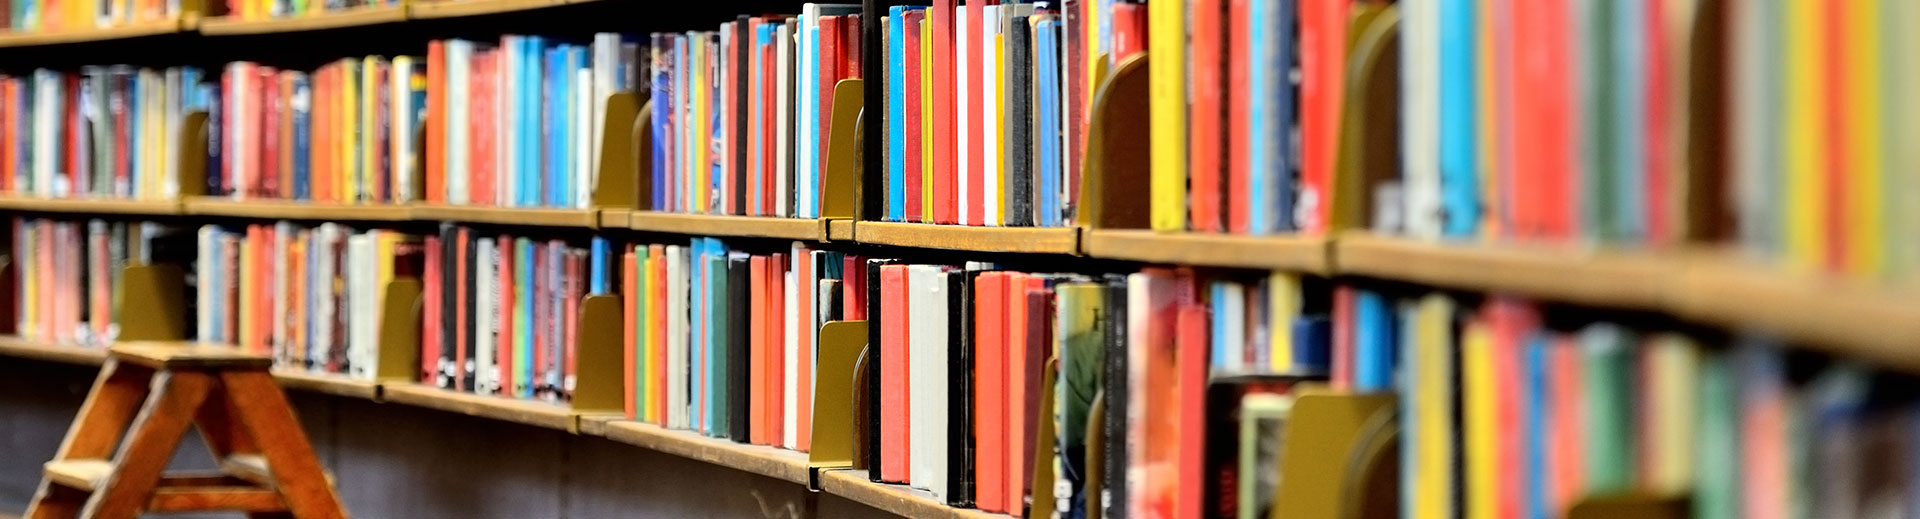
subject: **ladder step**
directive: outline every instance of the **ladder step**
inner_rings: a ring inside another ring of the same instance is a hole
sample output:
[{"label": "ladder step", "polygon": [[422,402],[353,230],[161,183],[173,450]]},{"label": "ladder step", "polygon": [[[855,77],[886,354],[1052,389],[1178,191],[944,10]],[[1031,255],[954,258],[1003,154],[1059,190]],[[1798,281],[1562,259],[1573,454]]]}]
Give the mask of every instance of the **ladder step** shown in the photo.
[{"label": "ladder step", "polygon": [[[228,475],[253,484],[268,488],[276,488],[272,473],[265,458],[258,454],[231,454],[221,463],[220,470]],[[331,484],[336,482],[330,471],[323,471],[322,476]]]},{"label": "ladder step", "polygon": [[278,492],[255,487],[215,486],[211,487],[166,487],[156,488],[145,511],[153,512],[201,511],[208,510],[235,510],[251,512],[280,512],[288,509]]},{"label": "ladder step", "polygon": [[115,468],[108,460],[93,458],[49,461],[44,466],[44,474],[52,483],[88,492],[96,490],[112,473]]},{"label": "ladder step", "polygon": [[271,363],[271,358],[264,355],[246,353],[240,349],[232,346],[185,342],[148,342],[120,342],[110,347],[109,352],[115,358],[156,369],[215,369],[226,368],[249,369],[266,369]]}]

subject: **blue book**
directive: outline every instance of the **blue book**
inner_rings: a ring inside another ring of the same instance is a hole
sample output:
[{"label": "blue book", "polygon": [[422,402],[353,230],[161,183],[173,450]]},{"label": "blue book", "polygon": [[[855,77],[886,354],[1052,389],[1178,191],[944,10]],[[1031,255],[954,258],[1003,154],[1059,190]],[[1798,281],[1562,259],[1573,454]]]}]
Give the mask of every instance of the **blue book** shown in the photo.
[{"label": "blue book", "polygon": [[1289,135],[1295,124],[1294,107],[1296,86],[1290,78],[1294,52],[1294,0],[1250,0],[1248,7],[1249,53],[1248,83],[1250,88],[1248,128],[1248,232],[1257,236],[1293,230],[1292,218],[1294,165]]},{"label": "blue book", "polygon": [[904,105],[906,76],[904,72],[905,56],[904,44],[905,36],[904,14],[909,6],[891,6],[886,23],[887,32],[886,87],[888,99],[885,120],[888,130],[888,136],[886,144],[887,160],[886,220],[899,222],[905,220],[905,141],[906,137]]},{"label": "blue book", "polygon": [[693,383],[700,386],[692,394],[694,399],[690,407],[690,428],[703,434],[708,431],[708,402],[704,400],[708,388],[700,375],[706,373],[712,322],[710,318],[711,295],[704,289],[711,273],[707,270],[709,250],[706,238],[694,238],[689,248],[690,261],[688,267],[691,273],[688,285],[691,293],[691,314],[692,336],[690,341],[689,376]]},{"label": "blue book", "polygon": [[567,86],[564,71],[564,51],[560,45],[542,48],[546,72],[542,75],[541,96],[540,140],[544,162],[541,166],[544,175],[540,182],[542,195],[539,206],[558,207],[564,204],[562,196],[564,181],[564,160],[562,156],[566,154],[563,129],[566,125],[563,107],[566,100],[565,90]]},{"label": "blue book", "polygon": [[1299,316],[1292,324],[1291,328],[1293,340],[1293,372],[1303,374],[1325,374],[1330,372],[1331,362],[1331,322],[1325,314]]},{"label": "blue book", "polygon": [[295,73],[293,77],[292,125],[293,139],[291,182],[293,182],[293,194],[295,199],[306,200],[311,198],[310,165],[311,101],[310,83],[307,75]]},{"label": "blue book", "polygon": [[[1039,74],[1041,135],[1046,136],[1063,135],[1060,99],[1061,81],[1059,73],[1059,21],[1055,18],[1045,18],[1039,24],[1035,35],[1040,54],[1037,55]],[[1037,173],[1041,190],[1039,197],[1040,210],[1036,225],[1046,227],[1057,227],[1063,225],[1059,198],[1064,168],[1062,161],[1061,140],[1053,138],[1041,138],[1039,148],[1041,167]]]},{"label": "blue book", "polygon": [[1447,237],[1462,238],[1475,236],[1480,218],[1477,103],[1478,51],[1477,0],[1438,0],[1438,85],[1438,160],[1444,221],[1443,232]]},{"label": "blue book", "polygon": [[1227,321],[1231,313],[1226,304],[1232,299],[1228,291],[1232,283],[1223,281],[1210,282],[1209,312],[1210,330],[1212,340],[1209,368],[1216,372],[1232,364],[1230,358],[1244,354],[1229,349],[1229,342],[1221,339],[1230,335]]},{"label": "blue book", "polygon": [[580,45],[568,45],[566,54],[567,64],[563,78],[568,87],[565,91],[568,99],[567,109],[562,112],[570,115],[565,118],[566,152],[560,153],[565,159],[563,193],[566,207],[584,207],[583,200],[579,199],[579,183],[587,179],[577,178],[581,163],[591,158],[571,151],[580,149],[582,142],[588,139],[588,135],[581,135],[578,130],[580,118],[587,117],[587,113],[578,110],[580,104],[587,101],[578,94],[581,87],[578,71],[587,67],[587,48]]},{"label": "blue book", "polygon": [[[764,197],[771,195],[760,187],[772,185],[766,178],[775,169],[774,165],[765,163],[762,159],[767,153],[766,149],[777,145],[762,137],[765,121],[773,119],[772,113],[777,108],[766,103],[752,104],[754,113],[750,114],[749,128],[753,161],[753,166],[749,176],[749,185],[742,187],[748,191],[748,207],[744,213],[748,215],[763,215],[761,208],[770,205],[765,203]],[[762,56],[761,48],[774,44],[774,37],[777,33],[778,24],[762,24],[754,28],[753,46],[748,49],[753,56]],[[763,81],[751,81],[753,99],[763,99],[765,94]],[[760,69],[766,65],[758,57],[749,63],[751,68]]]},{"label": "blue book", "polygon": [[1555,516],[1552,505],[1552,489],[1548,472],[1549,443],[1551,436],[1548,427],[1553,412],[1551,395],[1553,386],[1550,376],[1548,357],[1553,346],[1547,333],[1536,333],[1529,338],[1521,350],[1522,382],[1525,388],[1520,394],[1524,424],[1522,461],[1524,466],[1522,478],[1524,482],[1522,515],[1530,519],[1550,519]]},{"label": "blue book", "polygon": [[1648,193],[1643,172],[1646,154],[1643,137],[1645,130],[1645,66],[1640,66],[1645,55],[1645,2],[1604,2],[1614,7],[1612,50],[1617,53],[1612,61],[1617,64],[1613,71],[1612,106],[1606,108],[1616,114],[1611,134],[1618,153],[1613,171],[1600,173],[1611,175],[1615,182],[1611,196],[1615,204],[1613,226],[1601,221],[1602,228],[1611,227],[1615,232],[1615,236],[1601,236],[1603,240],[1636,242],[1645,237],[1647,228],[1645,202]]},{"label": "blue book", "polygon": [[516,61],[519,78],[516,83],[519,101],[516,110],[520,116],[515,141],[519,165],[515,177],[517,206],[532,207],[539,205],[541,198],[539,179],[542,172],[539,153],[540,125],[538,118],[540,114],[540,80],[544,68],[540,59],[545,40],[537,36],[527,36],[520,40],[519,56]]},{"label": "blue book", "polygon": [[652,140],[651,197],[647,209],[662,210],[665,206],[665,194],[666,172],[669,168],[669,140],[666,136],[672,135],[668,115],[671,111],[670,77],[664,56],[671,52],[671,41],[663,35],[656,33],[651,36],[651,69],[653,73],[650,84]]},{"label": "blue book", "polygon": [[1378,392],[1391,390],[1394,362],[1396,322],[1393,307],[1389,300],[1379,292],[1371,290],[1358,290],[1355,302],[1354,331],[1354,388],[1360,392]]},{"label": "blue book", "polygon": [[590,294],[610,294],[608,279],[609,262],[612,251],[610,242],[604,237],[597,236],[592,238],[591,243],[589,278]]},{"label": "blue book", "polygon": [[515,238],[515,246],[518,257],[515,262],[516,276],[516,295],[519,300],[517,304],[514,330],[518,331],[520,336],[514,349],[515,356],[514,365],[519,373],[517,380],[523,384],[513,388],[520,398],[532,398],[535,384],[532,347],[535,343],[534,336],[532,312],[534,305],[534,246],[530,239],[523,237]]}]

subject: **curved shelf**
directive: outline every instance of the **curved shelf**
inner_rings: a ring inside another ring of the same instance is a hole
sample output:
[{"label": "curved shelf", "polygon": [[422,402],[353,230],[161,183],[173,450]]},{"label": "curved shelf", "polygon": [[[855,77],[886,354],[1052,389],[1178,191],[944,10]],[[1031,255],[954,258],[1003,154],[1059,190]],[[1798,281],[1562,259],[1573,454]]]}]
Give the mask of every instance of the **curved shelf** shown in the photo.
[{"label": "curved shelf", "polygon": [[291,33],[402,22],[408,19],[408,6],[403,5],[365,7],[297,16],[256,20],[241,20],[230,16],[209,18],[200,24],[200,33],[210,36],[247,35]]},{"label": "curved shelf", "polygon": [[1335,271],[1342,274],[1454,289],[1513,295],[1580,305],[1637,310],[1659,310],[1665,306],[1667,293],[1680,269],[1679,258],[1647,253],[1596,251],[1540,247],[1438,243],[1354,233],[1340,236],[1335,244]]},{"label": "curved shelf", "polygon": [[1331,240],[1317,237],[1287,236],[1249,236],[1184,233],[1169,234],[1145,230],[1116,230],[1088,229],[1081,236],[1084,255],[1092,257],[1150,263],[1296,271],[1327,275],[1332,274]]},{"label": "curved shelf", "polygon": [[866,244],[987,252],[1050,254],[1074,255],[1079,253],[1080,237],[1078,228],[999,227],[981,227],[893,222],[862,221],[852,226],[855,241]]},{"label": "curved shelf", "polygon": [[1673,290],[1667,311],[1685,319],[1723,327],[1755,330],[1792,340],[1817,350],[1865,361],[1880,367],[1920,374],[1920,302],[1920,290],[1898,290],[1844,281],[1785,275],[1778,271],[1717,256],[1698,256],[1672,284]]},{"label": "curved shelf", "polygon": [[129,24],[116,27],[70,31],[0,32],[0,48],[26,47],[127,39],[178,33],[194,31],[199,21],[198,15],[188,14],[177,19]]}]

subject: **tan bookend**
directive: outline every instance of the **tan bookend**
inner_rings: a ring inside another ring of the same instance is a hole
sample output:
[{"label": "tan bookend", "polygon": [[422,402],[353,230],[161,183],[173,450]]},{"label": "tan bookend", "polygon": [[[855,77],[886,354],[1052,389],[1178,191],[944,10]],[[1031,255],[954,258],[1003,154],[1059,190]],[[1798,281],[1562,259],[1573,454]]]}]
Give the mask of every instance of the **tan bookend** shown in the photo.
[{"label": "tan bookend", "polygon": [[814,397],[808,487],[816,491],[820,489],[821,472],[832,469],[851,468],[854,464],[854,429],[856,425],[850,396],[854,394],[856,367],[868,339],[867,321],[832,321],[822,326],[818,339],[816,388]]}]

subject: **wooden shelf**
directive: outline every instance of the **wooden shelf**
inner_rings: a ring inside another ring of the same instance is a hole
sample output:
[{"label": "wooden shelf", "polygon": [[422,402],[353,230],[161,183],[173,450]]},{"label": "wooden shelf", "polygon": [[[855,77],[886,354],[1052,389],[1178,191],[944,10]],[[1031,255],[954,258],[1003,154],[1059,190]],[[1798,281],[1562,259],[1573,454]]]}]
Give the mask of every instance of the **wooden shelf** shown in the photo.
[{"label": "wooden shelf", "polygon": [[184,32],[193,30],[198,22],[198,16],[189,14],[178,19],[130,24],[116,27],[70,31],[0,32],[0,48],[13,47],[25,47],[136,38]]},{"label": "wooden shelf", "polygon": [[615,229],[628,228],[631,220],[630,217],[632,210],[626,209],[600,209],[600,216],[599,227],[605,229]]},{"label": "wooden shelf", "polygon": [[0,336],[0,354],[9,357],[22,358],[87,366],[98,366],[103,364],[108,356],[106,348],[74,345],[61,345],[23,339],[16,336]]},{"label": "wooden shelf", "polygon": [[1083,253],[1092,257],[1162,264],[1284,270],[1329,275],[1332,270],[1330,241],[1322,238],[1295,236],[1242,236],[1218,234],[1160,233],[1148,230],[1096,230],[1084,231],[1082,238]]},{"label": "wooden shelf", "polygon": [[988,252],[1059,254],[1073,255],[1079,252],[1079,228],[985,227],[866,221],[853,226],[856,241],[867,244]]},{"label": "wooden shelf", "polygon": [[707,437],[691,431],[671,430],[652,424],[606,417],[582,418],[582,428],[584,433],[602,436],[615,441],[803,485],[808,482],[808,459],[805,453],[766,446],[736,443],[728,439]]},{"label": "wooden shelf", "polygon": [[193,197],[184,202],[184,213],[189,214],[268,219],[347,221],[407,221],[411,219],[411,208],[407,206],[386,204],[342,204],[260,199],[250,200],[235,200],[223,197]]},{"label": "wooden shelf", "polygon": [[829,241],[840,241],[851,242],[856,239],[855,225],[855,221],[851,219],[832,219],[827,221],[826,238]]},{"label": "wooden shelf", "polygon": [[7,195],[0,197],[0,210],[8,210],[55,213],[165,216],[179,214],[181,209],[181,204],[175,200],[157,199],[72,198],[59,199],[49,198],[39,198]]},{"label": "wooden shelf", "polygon": [[393,383],[381,386],[382,395],[385,401],[534,426],[577,433],[578,423],[578,414],[568,407],[548,403],[466,393],[415,384]]},{"label": "wooden shelf", "polygon": [[381,386],[374,381],[349,378],[343,375],[281,370],[276,369],[272,373],[276,381],[284,388],[368,400],[378,400]]},{"label": "wooden shelf", "polygon": [[1684,275],[1674,281],[1669,312],[1684,319],[1739,330],[1755,330],[1787,339],[1836,355],[1858,359],[1883,368],[1920,374],[1920,290],[1898,290],[1856,282],[1785,274],[1779,269],[1759,266],[1718,255],[1700,255],[1687,265]]},{"label": "wooden shelf", "polygon": [[981,511],[976,509],[950,507],[934,498],[931,493],[901,485],[875,483],[869,480],[867,471],[842,469],[823,472],[820,484],[822,492],[837,495],[901,517],[975,519],[1006,518],[1011,516]]},{"label": "wooden shelf", "polygon": [[412,207],[412,218],[416,220],[490,224],[556,227],[595,228],[601,223],[597,210],[587,209],[524,208],[432,205],[417,205]]},{"label": "wooden shelf", "polygon": [[825,236],[825,225],[822,220],[810,219],[668,213],[648,211],[631,211],[629,217],[629,228],[640,231],[712,236],[727,236],[769,238],[811,241],[822,241]]},{"label": "wooden shelf", "polygon": [[1656,311],[1665,308],[1667,295],[1682,266],[1678,255],[1517,246],[1437,243],[1350,233],[1339,237],[1334,249],[1335,271],[1344,274],[1460,290],[1522,296],[1535,299],[1597,307]]},{"label": "wooden shelf", "polygon": [[256,20],[241,20],[231,17],[211,17],[200,24],[200,33],[211,36],[243,35],[298,32],[384,24],[405,21],[408,17],[407,5],[365,7],[339,11],[333,11],[297,16]]},{"label": "wooden shelf", "polygon": [[411,17],[423,19],[473,16],[529,10],[563,5],[568,2],[561,0],[442,0],[438,1],[424,1],[412,5]]}]

